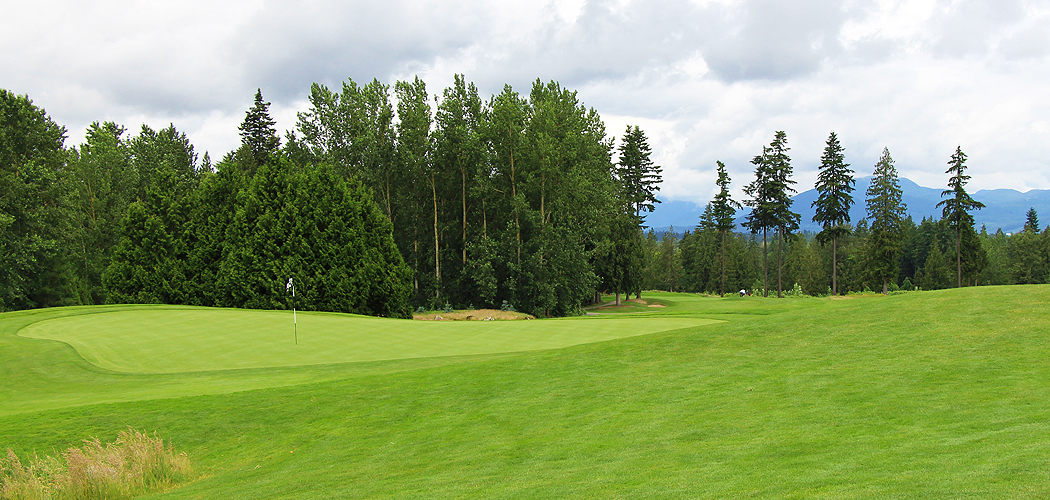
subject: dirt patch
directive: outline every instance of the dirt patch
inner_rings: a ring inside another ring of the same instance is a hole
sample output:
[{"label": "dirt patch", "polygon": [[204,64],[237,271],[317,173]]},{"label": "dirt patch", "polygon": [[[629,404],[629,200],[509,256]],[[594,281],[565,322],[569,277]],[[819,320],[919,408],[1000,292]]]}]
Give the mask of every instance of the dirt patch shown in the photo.
[{"label": "dirt patch", "polygon": [[640,304],[644,305],[648,303],[647,301],[640,299],[629,299],[625,301],[628,302]]},{"label": "dirt patch", "polygon": [[666,306],[667,305],[659,304],[651,304],[647,306],[651,308],[665,308]]},{"label": "dirt patch", "polygon": [[478,310],[463,310],[448,312],[437,312],[417,313],[413,314],[413,320],[446,321],[477,321],[510,320],[536,319],[532,316],[524,313],[491,309],[482,309]]}]

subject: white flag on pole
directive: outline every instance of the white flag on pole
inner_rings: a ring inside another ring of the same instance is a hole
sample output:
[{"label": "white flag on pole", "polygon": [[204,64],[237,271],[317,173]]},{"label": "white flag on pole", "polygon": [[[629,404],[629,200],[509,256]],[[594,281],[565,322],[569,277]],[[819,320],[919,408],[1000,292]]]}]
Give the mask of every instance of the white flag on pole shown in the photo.
[{"label": "white flag on pole", "polygon": [[294,292],[294,286],[292,278],[289,278],[288,282],[286,284],[286,292],[291,291],[294,298],[295,293]]}]

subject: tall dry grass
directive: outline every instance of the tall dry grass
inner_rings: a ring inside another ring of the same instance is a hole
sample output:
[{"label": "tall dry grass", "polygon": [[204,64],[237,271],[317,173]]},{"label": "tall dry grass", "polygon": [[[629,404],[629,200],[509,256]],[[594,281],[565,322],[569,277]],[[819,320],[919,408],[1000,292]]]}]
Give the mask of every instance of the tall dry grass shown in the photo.
[{"label": "tall dry grass", "polygon": [[5,457],[0,457],[0,499],[4,500],[127,499],[150,492],[169,489],[191,478],[192,470],[186,453],[177,453],[172,446],[164,444],[162,439],[129,428],[119,433],[117,441],[103,445],[97,438],[84,441],[84,447],[67,449],[59,458],[50,456],[40,457],[36,455],[25,464],[9,448]]}]

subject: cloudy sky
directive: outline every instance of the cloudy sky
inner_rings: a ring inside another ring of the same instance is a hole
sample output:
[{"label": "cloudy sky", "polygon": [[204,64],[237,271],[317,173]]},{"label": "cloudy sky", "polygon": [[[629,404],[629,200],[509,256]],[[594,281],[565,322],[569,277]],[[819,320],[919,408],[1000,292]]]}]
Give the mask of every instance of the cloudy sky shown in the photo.
[{"label": "cloudy sky", "polygon": [[392,82],[420,75],[434,94],[450,84],[455,73],[463,73],[487,97],[507,84],[526,94],[534,79],[559,81],[602,115],[610,135],[621,136],[627,124],[639,124],[650,138],[657,162],[664,167],[663,198],[707,202],[713,191],[715,160],[725,161],[738,188],[752,179],[751,160],[779,129],[786,131],[800,191],[811,188],[828,132],[836,130],[858,175],[869,175],[883,148],[888,147],[901,175],[929,188],[944,186],[946,163],[958,145],[969,155],[970,188],[1050,189],[1050,0],[883,0],[791,1],[774,0],[530,1],[335,1],[189,0],[180,2],[39,0],[6,4],[0,28],[0,87],[28,95],[69,131],[68,145],[79,144],[90,121],[113,120],[136,132],[143,122],[157,128],[171,123],[188,134],[196,149],[217,158],[239,145],[237,127],[260,87],[282,132],[293,127],[312,81],[338,87],[343,80]]}]

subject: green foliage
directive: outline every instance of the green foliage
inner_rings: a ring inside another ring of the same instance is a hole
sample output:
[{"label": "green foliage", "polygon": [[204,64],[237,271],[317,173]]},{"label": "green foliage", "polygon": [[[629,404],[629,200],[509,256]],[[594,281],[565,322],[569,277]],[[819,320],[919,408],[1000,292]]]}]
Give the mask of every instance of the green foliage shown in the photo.
[{"label": "green foliage", "polygon": [[898,275],[903,241],[902,227],[906,206],[901,200],[902,194],[893,160],[887,148],[885,148],[876,166],[866,194],[867,213],[871,223],[871,233],[868,250],[868,269],[872,276],[882,285],[883,293],[887,293],[889,281],[896,281]]},{"label": "green foliage", "polygon": [[270,157],[278,151],[280,143],[275,127],[275,122],[269,115],[269,102],[264,101],[261,93],[261,89],[257,89],[253,106],[246,113],[246,117],[239,127],[242,143],[242,148],[246,156],[250,160],[248,164],[249,172],[254,173],[254,169],[270,161]]},{"label": "green foliage", "polygon": [[[942,191],[941,196],[952,196],[939,202],[936,207],[943,207],[943,217],[949,227],[956,231],[957,286],[962,286],[963,281],[963,241],[964,235],[971,236],[967,233],[973,233],[973,217],[968,213],[973,210],[984,208],[983,204],[972,199],[963,187],[971,176],[964,175],[966,156],[961,150],[959,146],[949,162],[949,168],[945,173],[951,174],[948,184],[951,189]],[[984,262],[980,253],[980,246],[976,244],[974,239],[970,236],[968,245],[967,258],[968,276],[976,275],[983,267]]]},{"label": "green foliage", "polygon": [[660,166],[654,165],[650,157],[652,151],[645,134],[637,125],[633,126],[628,125],[618,150],[620,154],[615,172],[620,184],[621,197],[627,204],[633,208],[634,215],[642,222],[644,218],[643,212],[652,212],[659,200],[655,197],[662,179]]},{"label": "green foliage", "polygon": [[742,207],[740,203],[732,199],[729,190],[731,180],[726,171],[726,167],[721,161],[717,161],[717,175],[716,184],[719,188],[719,192],[709,206],[715,227],[719,234],[721,250],[721,279],[719,291],[720,295],[724,295],[726,291],[726,240],[736,227],[735,218],[736,210]]},{"label": "green foliage", "polygon": [[816,208],[813,221],[821,224],[823,229],[818,235],[819,242],[832,241],[832,294],[838,294],[838,239],[848,233],[850,220],[849,210],[853,203],[852,193],[855,183],[852,170],[844,160],[843,149],[834,131],[829,136],[821,161],[816,188],[819,193],[818,197],[811,205]]},{"label": "green foliage", "polygon": [[[800,215],[789,210],[792,204],[791,194],[797,192],[791,186],[796,183],[791,177],[792,172],[785,131],[776,131],[774,139],[768,147],[764,146],[762,154],[753,158],[751,163],[756,165],[755,178],[743,191],[751,198],[745,203],[753,208],[744,225],[753,232],[763,231],[763,247],[765,247],[766,231],[772,229],[777,231],[778,240],[782,240],[797,230],[800,222]],[[782,252],[778,250],[778,296],[782,296]],[[763,258],[764,275],[768,277],[768,269]],[[782,241],[778,248],[782,250]]]},{"label": "green foliage", "polygon": [[1024,231],[1032,233],[1038,233],[1040,227],[1037,212],[1032,206],[1026,214],[1026,219],[1024,227]]},{"label": "green foliage", "polygon": [[918,281],[918,286],[925,290],[937,290],[947,288],[951,286],[951,272],[949,262],[947,258],[941,249],[941,245],[935,240],[931,244],[921,275]]},{"label": "green foliage", "polygon": [[77,302],[68,286],[71,274],[64,254],[68,243],[72,238],[70,224],[62,206],[66,180],[64,140],[66,130],[58,125],[27,97],[0,88],[0,311],[61,305]]}]

